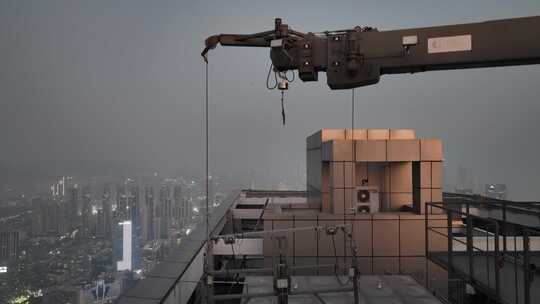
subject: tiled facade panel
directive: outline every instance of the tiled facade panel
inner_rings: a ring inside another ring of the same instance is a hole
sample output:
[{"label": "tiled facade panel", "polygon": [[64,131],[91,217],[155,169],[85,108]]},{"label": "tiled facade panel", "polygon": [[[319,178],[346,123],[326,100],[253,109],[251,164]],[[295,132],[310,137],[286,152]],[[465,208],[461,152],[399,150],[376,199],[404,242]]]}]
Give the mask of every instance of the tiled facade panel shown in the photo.
[{"label": "tiled facade panel", "polygon": [[420,164],[420,188],[442,188],[443,184],[443,166],[442,162],[433,162],[421,161]]},{"label": "tiled facade panel", "polygon": [[344,179],[345,179],[344,166],[344,162],[329,162],[330,176],[330,187],[333,188],[345,188],[345,184]]},{"label": "tiled facade panel", "polygon": [[387,140],[359,140],[355,142],[356,146],[355,152],[356,151],[355,159],[358,163],[358,161],[371,161],[369,162],[378,161],[387,161]]},{"label": "tiled facade panel", "polygon": [[[294,252],[295,256],[316,256],[317,248],[317,233],[314,231],[295,231],[294,234]],[[299,228],[300,227],[312,227],[317,226],[317,220],[295,220],[294,225]]]},{"label": "tiled facade panel", "polygon": [[442,141],[438,139],[421,139],[420,142],[420,151],[421,149],[420,158],[421,161],[443,161],[443,152]]},{"label": "tiled facade panel", "polygon": [[411,139],[409,140],[389,140],[387,143],[387,157],[388,161],[420,161],[420,141],[415,139]]},{"label": "tiled facade panel", "polygon": [[339,140],[334,140],[323,143],[322,148],[322,161],[354,161],[354,150],[353,141]]},{"label": "tiled facade panel", "polygon": [[[415,193],[414,197],[413,208],[417,213],[425,213],[425,203],[429,202],[442,203],[443,169],[443,165],[441,161],[422,161],[412,166],[418,171],[413,173],[413,179],[418,178],[416,185],[413,181],[413,193]],[[441,211],[437,209],[432,209],[429,211],[436,213]],[[418,174],[417,178],[414,174]]]},{"label": "tiled facade panel", "polygon": [[412,177],[412,162],[394,162],[389,164],[390,166],[390,192],[399,192],[412,193],[413,186]]},{"label": "tiled facade panel", "polygon": [[346,135],[345,139],[348,140],[367,140],[367,130],[365,129],[356,129],[356,127],[353,131],[353,129],[345,129]]},{"label": "tiled facade panel", "polygon": [[368,129],[367,132],[367,139],[370,140],[388,140],[390,137],[390,130],[388,129]]},{"label": "tiled facade panel", "polygon": [[399,256],[399,220],[375,220],[373,223],[373,256]]},{"label": "tiled facade panel", "polygon": [[415,139],[415,131],[412,129],[390,129],[389,139],[391,140],[406,139]]},{"label": "tiled facade panel", "polygon": [[400,238],[400,256],[421,256],[425,255],[425,222],[422,220],[401,220],[399,230]]},{"label": "tiled facade panel", "polygon": [[373,242],[372,234],[372,224],[373,224],[371,220],[357,220],[353,222],[353,233],[354,241],[361,246],[358,246],[358,254],[361,256],[371,256],[373,251],[372,250],[372,240]]},{"label": "tiled facade panel", "polygon": [[344,214],[345,212],[345,189],[332,189],[330,199],[331,199],[332,207],[332,213],[335,214]]},{"label": "tiled facade panel", "polygon": [[404,209],[402,208],[412,208],[413,200],[413,194],[411,193],[389,193],[389,210],[394,211],[399,211]]}]

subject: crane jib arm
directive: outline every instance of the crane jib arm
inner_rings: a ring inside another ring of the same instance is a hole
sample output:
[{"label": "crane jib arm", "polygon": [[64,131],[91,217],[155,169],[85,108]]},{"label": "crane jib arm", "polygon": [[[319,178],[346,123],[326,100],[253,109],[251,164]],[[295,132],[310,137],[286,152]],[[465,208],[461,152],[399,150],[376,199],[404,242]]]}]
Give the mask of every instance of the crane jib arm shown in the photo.
[{"label": "crane jib arm", "polygon": [[206,58],[207,52],[219,44],[230,46],[270,47],[270,55],[274,68],[278,71],[297,70],[300,78],[304,81],[317,81],[319,72],[326,72],[328,85],[332,89],[348,89],[377,83],[383,74],[411,73],[440,70],[536,64],[540,63],[540,16],[536,16],[474,23],[387,31],[382,31],[369,27],[356,27],[352,29],[318,33],[303,33],[292,30],[286,24],[282,24],[280,19],[276,19],[274,30],[247,35],[223,34],[209,37],[202,55]]}]

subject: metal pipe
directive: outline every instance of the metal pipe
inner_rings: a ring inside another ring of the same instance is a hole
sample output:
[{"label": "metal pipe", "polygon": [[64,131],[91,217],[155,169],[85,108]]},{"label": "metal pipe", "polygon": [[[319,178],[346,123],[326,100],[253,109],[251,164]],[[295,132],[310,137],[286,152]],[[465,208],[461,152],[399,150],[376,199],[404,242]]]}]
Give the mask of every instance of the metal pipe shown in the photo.
[{"label": "metal pipe", "polygon": [[507,206],[506,202],[503,202],[503,208],[502,212],[503,216],[503,225],[502,229],[503,235],[503,252],[506,253],[507,249],[507,242],[506,238],[507,232],[507,216],[506,212],[507,210]]},{"label": "metal pipe", "polygon": [[495,222],[495,226],[494,233],[495,231],[494,242],[494,249],[495,279],[495,286],[497,298],[500,299],[500,270],[502,266],[500,263],[500,260],[502,257],[499,252],[499,226],[497,222]]},{"label": "metal pipe", "polygon": [[466,220],[467,224],[466,230],[467,238],[467,251],[469,262],[469,273],[470,277],[474,279],[474,259],[473,261],[474,256],[473,251],[474,251],[473,246],[472,219],[468,216]]},{"label": "metal pipe", "polygon": [[[429,274],[428,269],[430,253],[429,250],[429,234],[428,236],[429,231],[428,210],[428,204],[424,205],[425,235],[425,255],[426,259],[425,269],[426,269],[424,274],[426,278],[426,288],[430,289],[429,288],[429,280],[428,276]],[[420,208],[421,210],[421,205]]]},{"label": "metal pipe", "polygon": [[526,304],[530,304],[530,268],[529,270],[530,264],[529,236],[529,232],[526,228],[523,231],[523,262],[524,266],[523,270],[524,276],[524,303]]},{"label": "metal pipe", "polygon": [[348,224],[344,224],[340,225],[330,225],[324,226],[302,227],[297,228],[279,229],[267,230],[259,231],[255,231],[242,233],[230,234],[218,235],[213,237],[214,240],[226,238],[230,237],[237,238],[244,238],[248,236],[255,236],[269,234],[282,233],[300,231],[308,231],[312,230],[317,231],[323,231],[329,226],[340,228],[347,228],[351,226]]},{"label": "metal pipe", "polygon": [[516,233],[514,233],[514,264],[514,281],[515,299],[515,303],[519,303],[519,298],[518,293],[519,295],[518,286],[518,267],[517,263],[518,257],[517,248],[516,237]]},{"label": "metal pipe", "polygon": [[448,253],[448,273],[449,279],[453,278],[453,250],[452,229],[452,216],[451,211],[447,211],[447,243],[448,249],[447,247]]},{"label": "metal pipe", "polygon": [[[249,269],[245,268],[247,269],[231,269],[225,270],[209,271],[210,274],[215,275],[224,275],[234,273],[234,274],[238,273],[240,274],[261,273],[272,272],[274,268],[261,268]],[[322,264],[320,265],[316,265],[294,266],[289,266],[289,268],[294,269],[302,269],[325,268],[332,268],[336,266],[336,264]],[[344,267],[350,265],[344,264],[339,264],[339,266]]]}]

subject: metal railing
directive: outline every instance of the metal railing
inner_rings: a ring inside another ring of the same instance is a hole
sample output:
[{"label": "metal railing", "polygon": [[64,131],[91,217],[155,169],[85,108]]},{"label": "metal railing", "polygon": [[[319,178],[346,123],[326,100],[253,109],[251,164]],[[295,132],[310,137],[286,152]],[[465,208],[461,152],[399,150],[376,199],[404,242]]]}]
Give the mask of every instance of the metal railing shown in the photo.
[{"label": "metal railing", "polygon": [[[507,221],[507,214],[518,211],[527,216],[533,215],[538,216],[535,212],[536,204],[529,208],[524,208],[523,203],[515,203],[504,201],[471,200],[469,195],[466,200],[452,198],[445,200],[444,204],[427,203],[425,208],[426,216],[426,255],[429,260],[447,270],[449,282],[449,302],[456,303],[464,303],[462,298],[451,296],[463,294],[463,286],[450,283],[459,280],[473,287],[476,292],[490,299],[500,303],[540,303],[540,272],[536,269],[536,265],[540,260],[540,231],[534,226],[529,226]],[[503,211],[494,217],[483,216],[473,210],[479,206]],[[444,225],[430,221],[428,215],[433,213],[446,214],[446,220]],[[469,298],[474,297],[469,289]],[[456,286],[460,286],[461,290],[455,290]]]}]

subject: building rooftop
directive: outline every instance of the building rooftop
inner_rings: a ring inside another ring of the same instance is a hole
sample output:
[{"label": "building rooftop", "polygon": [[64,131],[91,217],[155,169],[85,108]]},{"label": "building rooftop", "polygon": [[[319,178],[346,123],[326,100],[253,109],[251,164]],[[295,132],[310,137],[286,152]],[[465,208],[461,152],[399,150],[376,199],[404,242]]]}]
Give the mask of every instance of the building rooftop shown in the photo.
[{"label": "building rooftop", "polygon": [[[424,288],[417,283],[412,277],[404,275],[361,275],[359,278],[359,303],[363,304],[366,303],[372,304],[381,303],[426,304],[440,304],[441,302]],[[289,303],[294,304],[298,303],[337,304],[353,303],[353,291],[335,292],[319,292],[319,290],[326,289],[338,289],[343,287],[335,276],[292,276],[291,281],[292,289],[291,293],[296,294],[289,297]],[[244,285],[244,294],[246,298],[244,303],[253,304],[274,303],[273,297],[255,297],[259,294],[265,294],[273,290],[272,276],[247,276]],[[346,281],[347,277],[339,277],[340,282]]]}]

